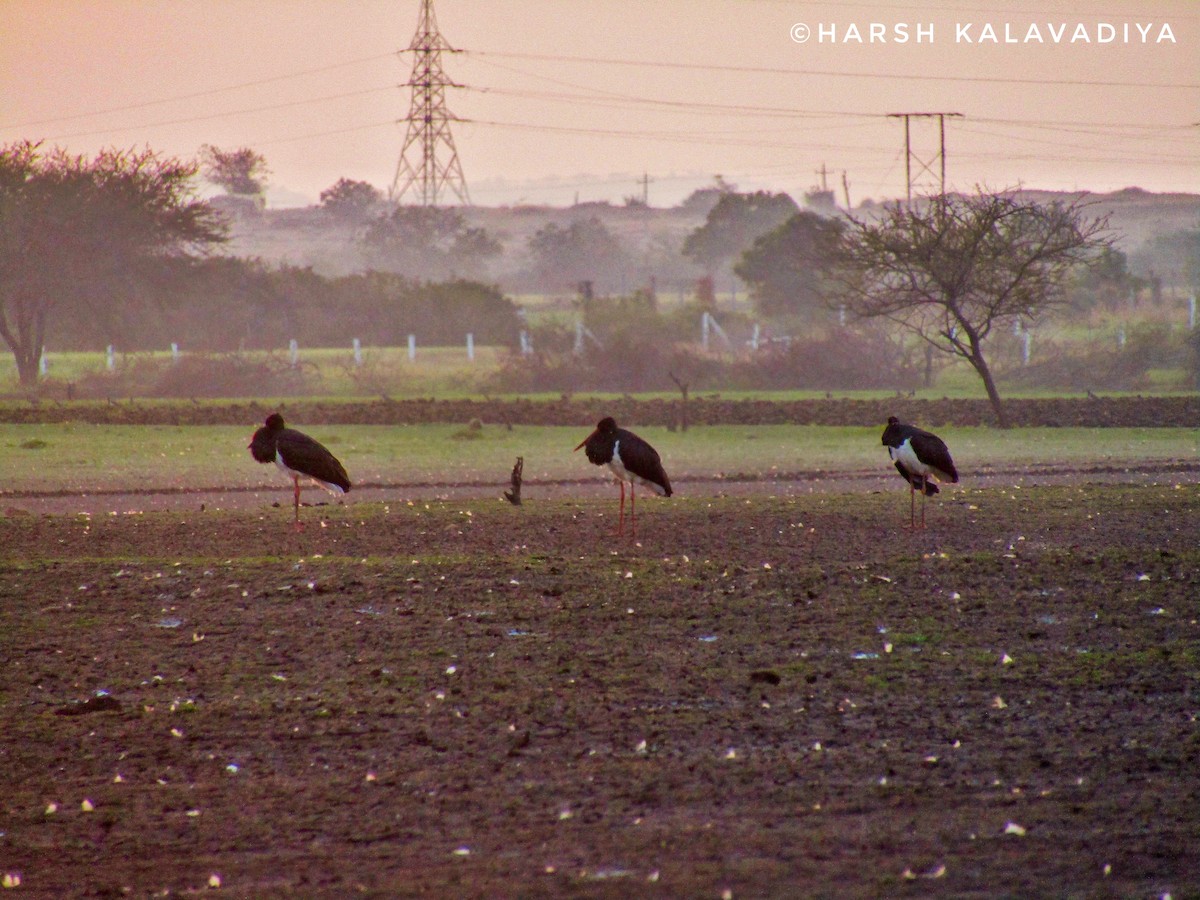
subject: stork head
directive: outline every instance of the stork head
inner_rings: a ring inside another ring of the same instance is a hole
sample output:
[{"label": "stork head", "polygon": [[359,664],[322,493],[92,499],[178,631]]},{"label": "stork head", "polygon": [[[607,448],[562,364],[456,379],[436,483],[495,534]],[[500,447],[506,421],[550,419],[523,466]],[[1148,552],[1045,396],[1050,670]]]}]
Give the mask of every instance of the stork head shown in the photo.
[{"label": "stork head", "polygon": [[611,433],[617,429],[617,425],[615,421],[612,417],[604,417],[597,425],[593,432],[578,445],[573,452],[576,452],[583,447],[596,436],[603,435]]}]

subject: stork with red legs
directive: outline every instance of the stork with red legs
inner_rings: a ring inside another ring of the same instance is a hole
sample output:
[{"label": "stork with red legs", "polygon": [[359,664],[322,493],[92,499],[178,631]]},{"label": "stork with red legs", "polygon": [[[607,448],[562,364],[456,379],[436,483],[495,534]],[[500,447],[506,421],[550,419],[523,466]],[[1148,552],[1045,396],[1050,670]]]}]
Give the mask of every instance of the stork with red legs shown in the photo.
[{"label": "stork with red legs", "polygon": [[609,466],[621,489],[618,535],[623,533],[625,494],[625,482],[630,484],[631,528],[632,537],[636,537],[636,511],[635,486],[639,484],[649,487],[661,496],[670,497],[672,489],[658,453],[651,445],[630,431],[618,427],[613,417],[605,417],[598,424],[593,432],[576,447],[575,452],[583,447],[590,462],[599,466]]},{"label": "stork with red legs", "polygon": [[249,448],[254,459],[261,464],[274,463],[293,480],[295,528],[298,532],[304,528],[299,519],[300,477],[309,478],[317,484],[338,495],[348,492],[352,486],[345,469],[337,458],[318,441],[299,431],[286,427],[283,418],[276,412],[267,417],[265,424],[254,433]]},{"label": "stork with red legs", "polygon": [[915,497],[917,491],[921,491],[922,499],[920,527],[925,529],[925,498],[939,492],[939,488],[929,479],[934,478],[947,482],[958,483],[959,477],[947,446],[940,438],[929,432],[900,422],[896,416],[890,416],[881,441],[888,449],[889,455],[900,475],[908,482],[910,489],[910,528],[916,528]]}]

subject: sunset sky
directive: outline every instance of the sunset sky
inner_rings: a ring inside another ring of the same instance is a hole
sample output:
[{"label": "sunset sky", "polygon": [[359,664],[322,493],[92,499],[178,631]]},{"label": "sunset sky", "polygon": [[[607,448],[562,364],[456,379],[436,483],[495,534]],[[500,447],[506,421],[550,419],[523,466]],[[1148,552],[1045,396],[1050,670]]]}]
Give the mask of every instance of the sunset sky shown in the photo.
[{"label": "sunset sky", "polygon": [[[1092,2],[949,0],[818,3],[765,0],[435,0],[440,31],[459,52],[442,57],[447,75],[462,87],[447,90],[447,104],[458,118],[453,133],[473,203],[484,205],[611,200],[639,194],[644,173],[652,206],[672,205],[718,174],[741,189],[768,188],[799,196],[816,184],[823,164],[840,202],[845,171],[852,202],[905,195],[904,125],[889,112],[955,112],[963,117],[947,120],[947,184],[952,189],[1027,187],[1105,191],[1127,187],[1200,193],[1200,4],[1191,0],[1099,0]],[[248,146],[264,154],[271,168],[271,206],[305,205],[342,176],[389,188],[405,132],[412,55],[405,52],[417,24],[419,0],[0,0],[0,144],[31,138],[86,154],[105,146],[142,147],[191,158],[205,142],[229,149]],[[928,160],[936,152],[937,128],[930,119],[913,122],[913,151]]]}]

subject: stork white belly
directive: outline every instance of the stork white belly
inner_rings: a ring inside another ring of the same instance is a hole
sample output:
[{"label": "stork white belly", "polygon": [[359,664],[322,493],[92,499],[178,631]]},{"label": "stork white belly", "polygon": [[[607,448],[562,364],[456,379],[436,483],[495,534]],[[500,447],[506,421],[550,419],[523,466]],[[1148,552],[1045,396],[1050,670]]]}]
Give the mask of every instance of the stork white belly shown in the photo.
[{"label": "stork white belly", "polygon": [[889,447],[889,455],[895,461],[899,461],[907,470],[915,475],[929,477],[940,476],[940,472],[920,460],[913,449],[909,439],[905,439],[898,447]]},{"label": "stork white belly", "polygon": [[307,478],[316,484],[338,495],[344,495],[345,491],[339,485],[324,481],[295,470],[287,466],[283,459],[281,454],[277,451],[274,461],[277,467],[289,478],[297,477],[302,478]]},{"label": "stork white belly", "polygon": [[660,495],[664,495],[663,487],[628,470],[621,461],[620,452],[620,440],[614,443],[612,459],[607,464],[617,479],[632,484],[640,484],[653,490]]}]

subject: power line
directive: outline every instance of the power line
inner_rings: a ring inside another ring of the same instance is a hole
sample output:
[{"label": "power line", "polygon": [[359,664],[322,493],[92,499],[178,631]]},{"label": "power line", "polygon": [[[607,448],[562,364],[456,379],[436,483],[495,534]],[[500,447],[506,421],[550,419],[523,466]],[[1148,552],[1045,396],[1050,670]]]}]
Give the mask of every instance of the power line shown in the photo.
[{"label": "power line", "polygon": [[[373,88],[254,107],[190,117],[140,124],[137,128],[148,128],[163,127],[237,116],[295,107],[334,100],[339,100],[393,90],[391,86],[382,88]],[[71,138],[88,137],[126,130],[127,126],[53,135],[49,136],[46,140],[61,140]]]},{"label": "power line", "polygon": [[615,65],[756,74],[823,76],[896,80],[937,81],[1039,85],[1053,84],[1075,86],[1200,89],[1200,83],[1162,82],[1140,82],[1072,79],[1044,79],[986,76],[966,76],[921,74],[848,72],[839,70],[804,69],[683,63],[655,60],[635,60],[619,58],[591,57],[497,51],[466,51],[472,55],[560,62]]},{"label": "power line", "polygon": [[118,112],[126,112],[144,108],[219,94],[326,72],[341,68],[391,57],[392,53],[387,53],[348,61],[227,86],[115,107],[111,107],[78,114],[18,123],[10,125],[0,124],[0,130],[10,130],[77,120]]}]

